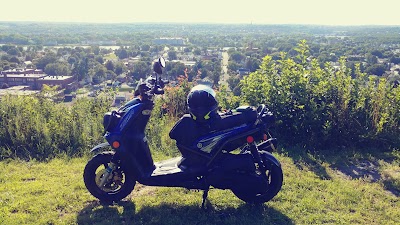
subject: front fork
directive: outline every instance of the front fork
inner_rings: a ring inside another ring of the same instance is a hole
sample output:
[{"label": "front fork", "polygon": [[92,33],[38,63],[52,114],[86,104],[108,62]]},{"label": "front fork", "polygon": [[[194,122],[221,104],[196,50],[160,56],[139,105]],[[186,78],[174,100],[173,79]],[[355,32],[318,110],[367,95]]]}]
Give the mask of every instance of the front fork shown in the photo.
[{"label": "front fork", "polygon": [[115,153],[110,162],[111,163],[108,163],[106,170],[103,174],[103,175],[100,180],[100,187],[104,187],[107,182],[112,178],[113,170],[114,172],[117,167],[118,159],[117,153]]}]

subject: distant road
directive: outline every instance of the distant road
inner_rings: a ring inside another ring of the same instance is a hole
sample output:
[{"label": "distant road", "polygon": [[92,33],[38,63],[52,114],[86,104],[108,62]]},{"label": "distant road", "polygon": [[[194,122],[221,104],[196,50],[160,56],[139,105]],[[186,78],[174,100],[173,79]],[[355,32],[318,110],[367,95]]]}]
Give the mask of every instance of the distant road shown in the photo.
[{"label": "distant road", "polygon": [[228,91],[230,91],[227,81],[227,80],[229,77],[227,65],[228,66],[229,55],[228,52],[224,51],[222,53],[222,61],[221,66],[222,71],[221,78],[219,83],[227,86]]}]

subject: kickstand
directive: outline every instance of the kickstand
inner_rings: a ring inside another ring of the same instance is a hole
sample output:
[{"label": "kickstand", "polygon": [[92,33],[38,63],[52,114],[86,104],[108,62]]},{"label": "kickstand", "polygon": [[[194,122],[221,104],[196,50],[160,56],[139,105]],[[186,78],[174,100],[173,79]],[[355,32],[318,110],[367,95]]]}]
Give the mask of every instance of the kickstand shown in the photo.
[{"label": "kickstand", "polygon": [[203,192],[203,196],[202,205],[201,207],[204,211],[206,202],[208,196],[209,188],[208,186],[207,189],[206,188]]}]

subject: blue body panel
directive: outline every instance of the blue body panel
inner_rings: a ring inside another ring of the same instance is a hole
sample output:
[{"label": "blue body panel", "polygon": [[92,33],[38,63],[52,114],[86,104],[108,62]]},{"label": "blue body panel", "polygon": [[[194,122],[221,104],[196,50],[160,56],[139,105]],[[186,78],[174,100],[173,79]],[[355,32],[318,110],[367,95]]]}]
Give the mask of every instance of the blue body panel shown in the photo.
[{"label": "blue body panel", "polygon": [[218,150],[224,142],[236,136],[251,130],[254,127],[251,125],[245,125],[244,123],[244,125],[221,131],[209,134],[209,135],[201,137],[191,146],[193,149],[197,149],[203,151],[201,152],[209,153],[213,153],[213,150]]}]

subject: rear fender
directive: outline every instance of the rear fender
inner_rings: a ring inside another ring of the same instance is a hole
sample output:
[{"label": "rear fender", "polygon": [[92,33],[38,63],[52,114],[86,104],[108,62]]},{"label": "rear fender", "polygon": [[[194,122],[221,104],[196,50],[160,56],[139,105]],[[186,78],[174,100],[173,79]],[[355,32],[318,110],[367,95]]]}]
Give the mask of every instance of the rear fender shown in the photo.
[{"label": "rear fender", "polygon": [[266,159],[267,160],[275,165],[279,167],[281,167],[281,165],[279,161],[270,153],[266,151],[261,151],[259,152],[262,159],[264,163],[266,163]]}]

